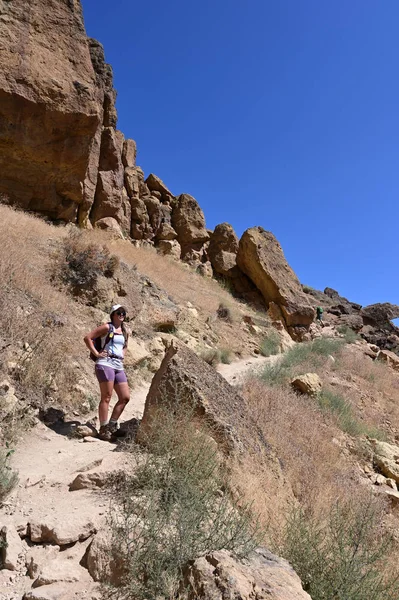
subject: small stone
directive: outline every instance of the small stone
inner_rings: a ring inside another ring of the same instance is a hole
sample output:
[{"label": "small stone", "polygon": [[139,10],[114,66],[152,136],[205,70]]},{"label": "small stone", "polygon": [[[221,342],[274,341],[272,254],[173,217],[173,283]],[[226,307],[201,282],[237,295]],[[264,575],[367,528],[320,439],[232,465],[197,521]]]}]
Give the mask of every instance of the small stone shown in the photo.
[{"label": "small stone", "polygon": [[90,424],[86,424],[84,425],[80,425],[76,427],[75,434],[80,437],[86,438],[87,437],[96,437],[98,434],[97,430],[91,425]]}]

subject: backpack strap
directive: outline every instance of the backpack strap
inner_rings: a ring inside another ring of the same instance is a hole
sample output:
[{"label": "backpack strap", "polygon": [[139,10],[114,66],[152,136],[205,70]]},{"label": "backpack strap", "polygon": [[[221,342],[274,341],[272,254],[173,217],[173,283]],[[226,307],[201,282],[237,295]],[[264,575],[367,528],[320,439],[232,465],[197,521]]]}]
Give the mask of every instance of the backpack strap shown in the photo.
[{"label": "backpack strap", "polygon": [[105,348],[106,346],[109,342],[114,336],[114,329],[115,329],[112,323],[110,321],[108,324],[109,328],[108,332],[106,336],[104,344],[101,348],[101,353]]}]

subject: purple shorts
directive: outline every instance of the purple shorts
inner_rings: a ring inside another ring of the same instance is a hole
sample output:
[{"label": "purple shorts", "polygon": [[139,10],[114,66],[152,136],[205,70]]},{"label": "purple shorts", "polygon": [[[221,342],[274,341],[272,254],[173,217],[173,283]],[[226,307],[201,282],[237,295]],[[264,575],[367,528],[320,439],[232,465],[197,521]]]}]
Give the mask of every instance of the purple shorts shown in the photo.
[{"label": "purple shorts", "polygon": [[114,384],[127,383],[127,378],[124,370],[117,370],[111,367],[107,366],[99,365],[95,365],[95,373],[99,382],[99,383],[108,382],[113,382]]}]

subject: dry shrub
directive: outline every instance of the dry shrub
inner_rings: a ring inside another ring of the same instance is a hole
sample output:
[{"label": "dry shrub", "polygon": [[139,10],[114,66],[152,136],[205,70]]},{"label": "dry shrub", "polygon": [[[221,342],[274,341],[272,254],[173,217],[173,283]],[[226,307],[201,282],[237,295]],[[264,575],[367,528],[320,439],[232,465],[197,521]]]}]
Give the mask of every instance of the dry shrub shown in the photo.
[{"label": "dry shrub", "polygon": [[334,366],[335,377],[339,378],[334,388],[351,404],[359,419],[378,430],[384,431],[389,438],[399,435],[399,375],[385,364],[378,361],[374,361],[369,357],[364,355],[361,349],[355,346],[346,346]]},{"label": "dry shrub", "polygon": [[177,393],[174,401],[170,399],[158,408],[145,440],[146,452],[140,451],[137,446],[132,446],[133,456],[136,466],[133,474],[124,473],[114,478],[111,488],[112,502],[111,524],[114,538],[114,557],[117,564],[124,566],[125,574],[120,586],[111,590],[109,597],[123,599],[176,598],[185,565],[200,556],[221,549],[228,549],[240,556],[246,556],[259,542],[256,525],[252,520],[252,514],[248,507],[239,507],[229,491],[229,479],[214,442],[205,429],[199,429],[195,407],[189,407],[175,401],[181,396]]},{"label": "dry shrub", "polygon": [[78,296],[87,291],[93,289],[97,282],[99,276],[112,277],[119,266],[119,259],[116,255],[112,255],[107,245],[88,240],[85,233],[71,228],[69,236],[64,239],[55,257],[55,261],[53,274],[53,278],[58,279],[65,284],[71,293]]},{"label": "dry shrub", "polygon": [[333,438],[339,434],[331,425],[327,424],[314,402],[307,397],[298,395],[289,389],[279,386],[270,387],[256,379],[250,379],[244,384],[242,392],[248,406],[250,418],[247,424],[248,435],[257,428],[278,456],[282,472],[291,486],[295,497],[304,506],[327,504],[332,498],[346,489],[350,476],[350,467],[343,462],[338,445],[333,442]]}]

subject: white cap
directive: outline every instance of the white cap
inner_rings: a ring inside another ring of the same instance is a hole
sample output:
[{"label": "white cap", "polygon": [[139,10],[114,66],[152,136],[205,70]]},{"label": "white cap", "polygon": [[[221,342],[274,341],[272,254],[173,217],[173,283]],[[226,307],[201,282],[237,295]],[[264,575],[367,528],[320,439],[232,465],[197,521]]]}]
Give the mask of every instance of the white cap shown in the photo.
[{"label": "white cap", "polygon": [[110,316],[111,315],[116,311],[121,308],[125,310],[126,310],[122,305],[118,304],[111,306]]}]

